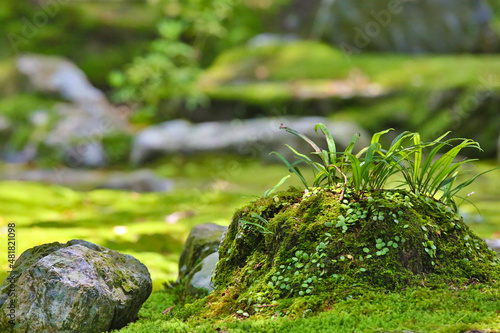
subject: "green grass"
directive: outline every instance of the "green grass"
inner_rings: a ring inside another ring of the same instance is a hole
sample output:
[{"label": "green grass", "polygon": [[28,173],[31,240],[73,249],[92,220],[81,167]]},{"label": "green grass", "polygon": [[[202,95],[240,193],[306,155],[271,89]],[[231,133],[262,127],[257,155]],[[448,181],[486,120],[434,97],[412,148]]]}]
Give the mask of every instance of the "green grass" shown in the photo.
[{"label": "green grass", "polygon": [[305,309],[293,316],[279,315],[270,319],[255,317],[248,319],[227,318],[223,319],[213,318],[191,318],[186,322],[177,318],[175,308],[172,315],[160,313],[174,305],[175,296],[170,292],[154,293],[139,313],[141,319],[120,330],[119,333],[196,332],[212,332],[217,331],[242,332],[304,332],[337,332],[355,333],[368,332],[401,332],[405,331],[420,332],[462,332],[473,329],[487,330],[491,331],[500,329],[500,289],[477,286],[471,286],[460,289],[443,288],[435,290],[428,288],[412,288],[399,293],[367,292],[359,296],[336,302],[329,311],[313,316]]},{"label": "green grass", "polygon": [[[357,192],[371,190],[388,189],[386,185],[389,179],[399,173],[402,177],[399,186],[406,188],[418,195],[424,195],[437,198],[445,204],[457,211],[457,207],[454,196],[463,189],[471,184],[481,173],[466,179],[458,185],[454,186],[455,182],[462,173],[463,166],[476,160],[466,159],[456,162],[461,151],[472,148],[482,151],[479,143],[469,139],[461,139],[455,138],[444,140],[450,132],[445,133],[438,138],[428,142],[422,141],[419,133],[406,131],[399,134],[386,149],[379,143],[381,137],[394,129],[384,130],[373,135],[369,146],[362,148],[355,156],[351,151],[361,135],[355,134],[344,152],[337,152],[336,145],[331,133],[324,124],[320,123],[313,127],[317,133],[321,132],[325,138],[329,150],[320,149],[318,145],[305,135],[283,125],[279,128],[300,138],[310,145],[313,150],[308,154],[297,152],[293,147],[286,145],[295,155],[296,161],[291,163],[279,153],[274,152],[285,164],[288,170],[297,176],[308,189],[308,184],[298,166],[300,163],[307,165],[314,173],[315,178],[312,187],[317,188],[323,185],[343,188],[341,198],[348,185]],[[436,196],[440,190],[442,192],[441,197]],[[442,153],[444,147],[447,151]],[[313,160],[313,154],[317,159]],[[492,171],[488,170],[483,173]]]}]

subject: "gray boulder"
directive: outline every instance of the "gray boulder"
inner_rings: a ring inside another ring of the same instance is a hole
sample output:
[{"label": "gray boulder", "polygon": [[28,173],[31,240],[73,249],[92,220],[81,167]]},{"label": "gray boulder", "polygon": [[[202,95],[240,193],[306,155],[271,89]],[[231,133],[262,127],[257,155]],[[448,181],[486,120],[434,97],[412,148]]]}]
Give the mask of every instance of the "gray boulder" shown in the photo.
[{"label": "gray boulder", "polygon": [[60,103],[54,107],[59,119],[40,141],[50,147],[54,147],[64,152],[66,157],[66,163],[73,167],[86,166],[96,167],[104,165],[106,161],[105,153],[101,141],[103,137],[113,133],[118,133],[126,130],[126,113],[110,104],[103,93],[91,85],[86,76],[78,67],[68,60],[59,57],[28,54],[18,57],[17,62],[18,70],[27,78],[32,89],[36,91],[59,95],[70,103]]},{"label": "gray boulder", "polygon": [[179,274],[178,281],[185,287],[188,294],[195,295],[202,289],[209,292],[214,289],[211,283],[211,277],[218,261],[218,250],[223,234],[228,231],[226,226],[222,226],[212,223],[205,223],[194,227],[191,231],[187,239],[179,261]]},{"label": "gray boulder", "polygon": [[169,192],[174,186],[172,181],[162,178],[156,176],[151,170],[143,169],[144,170],[139,170],[129,173],[114,172],[105,183],[100,186],[100,188],[123,190],[138,192]]},{"label": "gray boulder", "polygon": [[214,252],[203,259],[199,264],[194,267],[188,277],[189,283],[185,286],[187,286],[187,292],[192,295],[196,295],[200,290],[203,290],[209,292],[215,289],[211,280],[214,271],[219,260],[219,256],[218,252]]},{"label": "gray boulder", "polygon": [[268,158],[271,151],[277,151],[288,157],[291,157],[290,151],[284,144],[288,144],[300,150],[307,152],[311,150],[304,141],[278,128],[283,124],[305,134],[318,143],[325,142],[323,135],[315,133],[314,126],[318,123],[324,123],[330,130],[339,150],[347,147],[352,136],[356,133],[361,133],[360,146],[368,145],[368,134],[355,123],[346,121],[334,122],[322,117],[285,117],[283,118],[259,118],[255,119],[199,123],[194,124],[184,120],[172,120],[146,129],[137,135],[134,140],[131,155],[132,162],[138,165],[152,158],[163,155],[180,154],[178,153],[189,154],[201,152],[225,152],[257,157],[264,157]]},{"label": "gray boulder", "polygon": [[49,184],[57,184],[79,190],[110,189],[114,189],[138,192],[168,192],[174,188],[174,182],[168,179],[156,176],[154,172],[148,169],[141,169],[129,172],[79,169],[66,168],[40,169],[30,169],[14,165],[6,165],[0,174],[0,180],[5,180],[28,181]]},{"label": "gray boulder", "polygon": [[17,60],[18,70],[27,76],[32,87],[38,91],[58,94],[64,98],[74,103],[83,103],[90,102],[99,103],[105,101],[105,97],[103,93],[91,85],[84,72],[68,60],[59,57],[30,54],[20,56]]},{"label": "gray boulder", "polygon": [[[147,268],[136,259],[82,240],[72,240],[65,244],[55,242],[35,247],[24,252],[17,260],[13,271],[0,288],[0,332],[7,332],[10,328],[15,332],[45,333],[68,332],[103,332],[120,328],[137,318],[138,311],[152,291],[152,282]],[[9,323],[11,319],[9,305],[15,300],[14,326]],[[14,290],[15,296],[8,295]]]}]

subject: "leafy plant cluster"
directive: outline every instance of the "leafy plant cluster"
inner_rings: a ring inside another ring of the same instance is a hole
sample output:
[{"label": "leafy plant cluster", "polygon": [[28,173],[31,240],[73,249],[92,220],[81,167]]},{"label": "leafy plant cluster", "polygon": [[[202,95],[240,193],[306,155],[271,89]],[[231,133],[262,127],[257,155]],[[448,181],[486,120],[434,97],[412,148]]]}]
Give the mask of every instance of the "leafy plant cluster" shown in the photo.
[{"label": "leafy plant cluster", "polygon": [[199,86],[198,79],[202,69],[208,65],[222,49],[243,43],[261,30],[262,21],[261,12],[278,6],[285,1],[278,1],[279,4],[269,3],[268,7],[260,8],[260,2],[253,0],[214,0],[198,1],[170,0],[150,0],[151,4],[157,6],[163,17],[157,25],[158,38],[151,43],[150,50],[145,54],[134,59],[124,70],[112,72],[109,78],[111,85],[116,88],[115,98],[119,101],[138,104],[143,107],[142,114],[155,113],[156,108],[160,107],[167,118],[182,105],[186,105],[188,109],[193,109],[199,104],[206,103],[206,98]]},{"label": "leafy plant cluster", "polygon": [[[383,147],[380,141],[381,137],[393,129],[384,130],[373,135],[369,146],[365,147],[355,154],[352,150],[361,135],[355,134],[344,152],[338,152],[332,135],[325,125],[320,123],[315,126],[316,132],[320,131],[326,138],[327,149],[323,149],[305,135],[283,125],[279,127],[300,138],[309,144],[313,149],[312,155],[316,155],[317,159],[308,156],[297,151],[292,147],[287,145],[298,159],[291,163],[281,154],[274,152],[285,164],[289,170],[299,178],[306,188],[310,187],[298,165],[305,164],[312,169],[314,176],[312,187],[328,186],[333,187],[342,187],[342,196],[347,187],[353,188],[357,192],[371,191],[385,188],[391,176],[400,175],[404,180],[401,185],[407,187],[413,194],[436,197],[438,193],[442,193],[440,200],[456,210],[457,208],[454,198],[460,190],[469,185],[482,173],[471,178],[457,185],[455,183],[459,174],[458,168],[477,159],[464,159],[457,161],[459,154],[463,149],[470,148],[481,150],[479,143],[469,139],[455,138],[444,140],[450,131],[430,142],[422,142],[419,133],[406,131],[398,135],[388,147]],[[284,177],[278,186],[286,179]],[[445,153],[445,148],[450,148]]]},{"label": "leafy plant cluster", "polygon": [[159,38],[151,43],[150,50],[146,55],[135,58],[125,71],[115,71],[110,74],[109,78],[111,85],[117,89],[114,98],[119,101],[136,103],[156,107],[162,99],[168,100],[171,108],[179,103],[178,97],[183,96],[194,102],[200,98],[195,86],[196,79],[201,71],[199,66],[195,47],[181,40],[189,24],[181,20],[171,19],[165,19],[158,24]]}]

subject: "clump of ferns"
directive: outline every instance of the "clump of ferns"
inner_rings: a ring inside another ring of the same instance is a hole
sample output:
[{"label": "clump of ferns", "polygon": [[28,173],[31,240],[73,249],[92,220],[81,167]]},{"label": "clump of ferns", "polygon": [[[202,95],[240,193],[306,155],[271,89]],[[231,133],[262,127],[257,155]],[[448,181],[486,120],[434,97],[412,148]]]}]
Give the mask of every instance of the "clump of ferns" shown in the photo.
[{"label": "clump of ferns", "polygon": [[[361,136],[357,133],[352,137],[348,146],[343,152],[338,152],[332,135],[325,125],[320,123],[315,126],[315,131],[320,131],[325,136],[327,149],[321,149],[318,145],[305,135],[283,125],[279,127],[300,138],[309,144],[312,148],[311,156],[300,153],[292,147],[287,145],[297,158],[294,162],[290,162],[281,154],[274,152],[284,163],[290,172],[296,175],[306,188],[310,187],[298,166],[302,164],[309,166],[313,171],[314,179],[311,187],[334,187],[341,188],[341,201],[347,186],[359,193],[374,190],[386,189],[389,178],[398,174],[402,176],[401,186],[416,194],[435,198],[441,193],[439,200],[457,211],[457,206],[454,200],[460,190],[469,185],[478,177],[484,173],[479,174],[455,186],[459,174],[459,167],[477,159],[466,159],[456,162],[459,152],[466,148],[481,150],[479,143],[469,139],[457,138],[445,139],[449,131],[431,142],[422,142],[419,133],[406,131],[397,136],[388,147],[384,148],[379,139],[393,129],[384,130],[373,135],[369,146],[365,147],[355,154],[352,149]],[[266,192],[265,197],[274,192],[290,175],[282,179],[275,187]],[[449,148],[446,152],[442,153],[445,149]]]}]

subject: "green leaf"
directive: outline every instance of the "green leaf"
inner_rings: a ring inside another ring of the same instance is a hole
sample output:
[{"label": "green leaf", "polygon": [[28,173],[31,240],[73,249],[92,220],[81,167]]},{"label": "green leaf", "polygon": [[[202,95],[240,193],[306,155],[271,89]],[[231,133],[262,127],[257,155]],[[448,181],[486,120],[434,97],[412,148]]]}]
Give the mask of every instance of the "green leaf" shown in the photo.
[{"label": "green leaf", "polygon": [[315,126],[315,131],[317,132],[318,127],[325,136],[327,142],[330,159],[329,160],[329,164],[336,164],[336,154],[337,154],[335,141],[334,140],[330,132],[324,124],[320,123]]},{"label": "green leaf", "polygon": [[351,161],[352,177],[352,181],[354,184],[355,190],[358,191],[360,190],[362,182],[362,172],[360,163],[359,159],[355,156],[349,153],[347,156],[350,161]]},{"label": "green leaf", "polygon": [[267,229],[263,226],[259,224],[241,219],[239,221],[244,225],[250,225],[256,227],[258,231],[262,233],[263,234],[274,234],[273,232]]},{"label": "green leaf", "polygon": [[389,149],[386,153],[391,154],[397,150],[398,150],[402,143],[404,139],[405,139],[408,137],[413,135],[413,133],[406,131],[405,131],[400,134],[392,141]]},{"label": "green leaf", "polygon": [[256,213],[251,213],[251,216],[258,219],[259,220],[265,224],[269,224],[267,223],[269,222]]},{"label": "green leaf", "polygon": [[308,187],[308,185],[305,179],[300,172],[295,166],[297,164],[306,161],[298,161],[293,164],[291,164],[287,161],[285,157],[284,157],[280,154],[276,152],[272,152],[271,154],[276,154],[283,162],[288,168],[290,172],[292,172],[297,175],[307,189]]},{"label": "green leaf", "polygon": [[414,178],[413,176],[414,181],[417,181],[420,170],[421,163],[422,159],[422,148],[421,144],[420,135],[417,133],[414,134],[413,139],[415,145],[414,156]]},{"label": "green leaf", "polygon": [[348,146],[347,147],[344,152],[344,157],[346,157],[351,154],[355,144],[359,139],[361,134],[357,133],[353,135]]},{"label": "green leaf", "polygon": [[287,144],[285,145],[295,154],[303,159],[308,162],[312,162],[312,160],[307,156],[298,152],[293,148]]},{"label": "green leaf", "polygon": [[264,195],[264,197],[269,197],[269,195],[276,191],[276,189],[282,185],[289,177],[290,179],[290,175],[286,175],[288,176],[283,177],[273,188],[266,191]]},{"label": "green leaf", "polygon": [[280,129],[284,129],[288,132],[302,139],[306,142],[314,149],[316,153],[321,154],[321,149],[310,139],[305,135],[285,126],[282,124],[281,123]]},{"label": "green leaf", "polygon": [[395,129],[391,128],[389,129],[375,133],[372,137],[371,144],[378,143],[379,143],[380,137],[385,134],[392,130],[394,130]]}]

